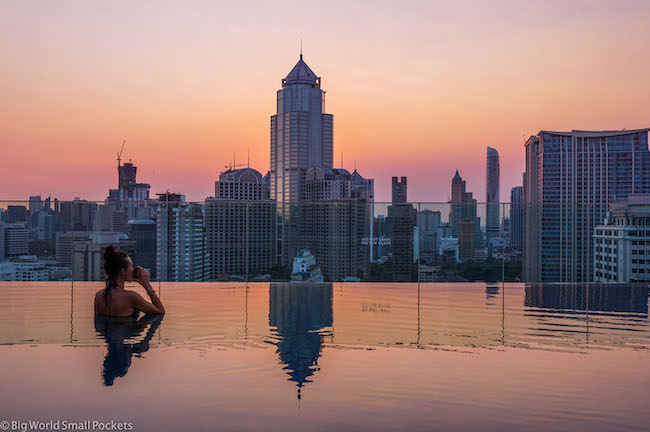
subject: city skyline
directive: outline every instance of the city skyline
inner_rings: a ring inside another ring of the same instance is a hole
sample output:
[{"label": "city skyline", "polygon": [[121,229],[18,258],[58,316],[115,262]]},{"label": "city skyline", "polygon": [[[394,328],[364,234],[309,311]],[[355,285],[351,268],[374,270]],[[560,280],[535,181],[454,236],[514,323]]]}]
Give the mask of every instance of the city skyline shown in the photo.
[{"label": "city skyline", "polygon": [[[275,112],[272,95],[299,55],[299,40],[303,38],[305,59],[327,82],[327,112],[334,114],[334,161],[338,167],[343,152],[344,168],[351,170],[355,163],[362,176],[376,179],[376,201],[390,202],[390,177],[409,175],[411,201],[448,201],[447,181],[459,168],[479,202],[484,202],[483,160],[472,157],[488,145],[499,150],[502,164],[501,195],[519,184],[524,168],[524,141],[541,130],[619,130],[645,127],[650,111],[647,101],[650,85],[644,75],[650,61],[641,55],[644,41],[650,39],[650,30],[644,21],[649,6],[638,3],[575,2],[569,5],[519,5],[513,2],[468,6],[429,4],[396,12],[385,3],[372,7],[336,4],[321,17],[339,23],[336,31],[312,28],[302,20],[312,12],[308,8],[281,16],[264,4],[255,11],[212,7],[200,1],[194,11],[170,4],[157,8],[153,17],[146,4],[94,6],[64,2],[54,6],[25,3],[0,6],[4,79],[0,86],[7,101],[0,110],[0,140],[6,153],[0,171],[3,199],[16,200],[35,195],[103,200],[105,185],[113,182],[116,154],[124,138],[128,139],[124,159],[140,166],[140,176],[155,192],[178,191],[197,201],[211,195],[214,181],[236,152],[242,162],[250,149],[251,166],[265,174],[269,165],[268,117]],[[238,30],[227,19],[248,14],[245,28]],[[369,39],[361,29],[377,30]],[[33,168],[24,176],[24,166]]]}]

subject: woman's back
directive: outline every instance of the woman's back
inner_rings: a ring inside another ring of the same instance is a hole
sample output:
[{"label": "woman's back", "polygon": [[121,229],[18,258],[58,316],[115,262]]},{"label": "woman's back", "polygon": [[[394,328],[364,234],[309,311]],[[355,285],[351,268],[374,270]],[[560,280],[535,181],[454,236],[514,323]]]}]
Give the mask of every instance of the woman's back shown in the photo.
[{"label": "woman's back", "polygon": [[138,311],[133,306],[132,297],[134,293],[119,287],[111,287],[108,294],[106,293],[107,289],[103,289],[97,292],[95,298],[95,314],[101,315],[118,316],[129,316]]}]

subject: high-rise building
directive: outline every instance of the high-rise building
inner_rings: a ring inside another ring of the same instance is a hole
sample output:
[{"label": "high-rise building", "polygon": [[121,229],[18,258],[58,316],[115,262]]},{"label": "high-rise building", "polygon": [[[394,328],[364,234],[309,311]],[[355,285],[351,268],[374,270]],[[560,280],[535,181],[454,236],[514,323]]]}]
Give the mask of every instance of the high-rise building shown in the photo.
[{"label": "high-rise building", "polygon": [[94,225],[94,221],[97,211],[98,206],[97,203],[75,198],[74,201],[64,201],[60,203],[60,222],[67,230],[80,231],[92,231]]},{"label": "high-rise building", "polygon": [[594,132],[586,131],[557,132],[543,131],[526,141],[526,172],[524,176],[525,225],[524,230],[524,280],[528,282],[588,282],[594,279],[594,255],[593,232],[596,225],[602,224],[606,214],[608,203],[621,196],[650,192],[650,153],[648,149],[648,129]]},{"label": "high-rise building", "polygon": [[207,248],[210,258],[210,280],[218,280],[232,274],[249,276],[268,272],[276,263],[275,233],[276,223],[276,203],[270,199],[268,181],[256,170],[249,168],[230,169],[220,174],[219,181],[215,182],[215,197],[206,199],[205,204],[205,222],[207,241]]},{"label": "high-rise building", "polygon": [[451,227],[451,232],[452,236],[457,237],[459,232],[459,223],[461,220],[475,217],[476,209],[476,201],[466,191],[466,182],[462,178],[457,170],[452,180],[450,210],[449,222]]},{"label": "high-rise building", "polygon": [[[351,198],[360,203],[364,203],[366,225],[363,231],[367,231],[368,257],[370,262],[374,261],[373,249],[372,244],[375,237],[374,228],[374,179],[365,179],[359,174],[355,167],[354,171],[351,175]],[[361,242],[365,242],[366,238],[364,237]]]},{"label": "high-rise building", "polygon": [[648,252],[650,244],[650,195],[630,195],[627,197],[610,203],[608,214],[603,224],[595,226],[594,233],[594,282],[615,282],[626,283],[636,281],[650,281],[650,256]]},{"label": "high-rise building", "polygon": [[28,254],[28,241],[29,231],[26,227],[24,222],[6,223],[0,222],[0,231],[2,231],[3,244],[0,248],[0,253],[3,253],[2,259],[7,259],[17,257]]},{"label": "high-rise building", "polygon": [[168,193],[158,194],[159,200],[157,215],[157,235],[156,262],[158,281],[204,281],[209,277],[210,271],[203,221],[203,210],[201,204],[185,202],[183,195]]},{"label": "high-rise building", "polygon": [[464,219],[459,222],[458,249],[459,259],[464,260],[473,259],[475,254],[475,231],[476,229],[475,220],[471,219]]},{"label": "high-rise building", "polygon": [[70,231],[66,232],[56,232],[56,259],[59,264],[60,265],[69,269],[72,269],[73,265],[73,258],[74,244],[77,242],[89,241],[91,237],[92,232],[86,231]]},{"label": "high-rise building", "polygon": [[101,205],[98,206],[94,223],[94,231],[101,232],[118,232],[129,233],[129,228],[128,221],[126,217],[126,211],[118,209],[119,205],[115,203],[111,204]]},{"label": "high-rise building", "polygon": [[390,219],[383,215],[379,215],[373,219],[373,236],[369,242],[372,246],[371,252],[372,262],[387,258],[391,252],[391,234]]},{"label": "high-rise building", "polygon": [[57,216],[46,211],[39,211],[37,215],[37,219],[38,221],[37,225],[38,229],[37,236],[38,240],[54,240],[56,232],[56,222]]},{"label": "high-rise building", "polygon": [[488,253],[491,257],[492,245],[491,241],[494,239],[499,239],[500,215],[500,198],[499,194],[500,184],[500,168],[499,155],[496,149],[487,146],[486,177],[486,241],[488,248]]},{"label": "high-rise building", "polygon": [[44,208],[44,203],[41,198],[41,196],[30,196],[29,199],[29,211],[30,215],[34,214],[40,211]]},{"label": "high-rise building", "polygon": [[118,189],[113,189],[109,190],[108,203],[115,205],[118,211],[123,211],[126,215],[126,219],[153,219],[156,213],[155,200],[150,200],[150,185],[145,183],[137,183],[137,167],[130,163],[121,164],[118,159]]},{"label": "high-rise building", "polygon": [[433,211],[429,209],[424,209],[418,213],[419,250],[423,253],[437,253],[438,247],[437,241],[438,237],[438,229],[441,222],[441,215],[440,211]]},{"label": "high-rise building", "polygon": [[370,260],[370,247],[367,240],[370,236],[372,203],[368,201],[375,194],[372,190],[373,181],[367,181],[356,171],[351,175],[346,169],[332,169],[313,167],[307,173],[305,183],[305,200],[301,206],[301,246],[312,253],[319,264],[326,281],[338,281],[348,276],[361,277],[366,273]]},{"label": "high-rise building", "polygon": [[401,177],[400,181],[397,177],[392,177],[392,204],[404,203],[408,202],[407,201],[407,177]]},{"label": "high-rise building", "polygon": [[128,227],[129,239],[135,241],[134,252],[132,259],[135,266],[141,266],[149,271],[151,280],[157,280],[156,255],[156,222],[151,219],[133,219],[128,221]]},{"label": "high-rise building", "polygon": [[4,221],[8,223],[27,222],[27,207],[20,205],[9,205],[4,213]]},{"label": "high-rise building", "polygon": [[277,93],[277,113],[271,117],[270,132],[270,196],[278,205],[278,218],[277,237],[278,263],[285,265],[290,265],[299,248],[300,240],[300,210],[299,201],[303,199],[305,179],[308,170],[313,167],[333,169],[333,115],[325,113],[325,93],[321,88],[321,80],[305,63],[301,54],[298,62],[282,82],[282,87]]},{"label": "high-rise building", "polygon": [[453,176],[452,182],[449,223],[450,223],[451,233],[452,237],[458,237],[460,232],[460,222],[464,220],[469,220],[474,221],[474,251],[482,247],[482,235],[480,227],[480,219],[477,215],[477,202],[472,193],[466,191],[466,183],[459,174],[457,169],[454,178]]},{"label": "high-rise building", "polygon": [[518,250],[522,250],[523,240],[524,215],[523,196],[523,186],[516,186],[511,189],[510,200],[510,233],[509,244],[511,248]]},{"label": "high-rise building", "polygon": [[396,177],[393,177],[392,186],[392,205],[388,207],[388,217],[391,230],[391,245],[393,265],[393,281],[409,281],[413,280],[414,262],[419,257],[414,254],[415,247],[414,242],[415,231],[417,219],[416,210],[413,206],[407,203],[407,178],[403,176],[399,182]]}]

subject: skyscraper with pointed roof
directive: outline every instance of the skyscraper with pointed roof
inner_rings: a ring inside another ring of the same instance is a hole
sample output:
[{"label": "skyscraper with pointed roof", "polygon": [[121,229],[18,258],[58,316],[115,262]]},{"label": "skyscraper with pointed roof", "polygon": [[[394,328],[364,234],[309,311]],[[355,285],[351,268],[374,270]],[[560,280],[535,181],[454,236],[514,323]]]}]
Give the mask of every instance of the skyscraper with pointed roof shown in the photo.
[{"label": "skyscraper with pointed roof", "polygon": [[300,219],[298,202],[305,197],[305,174],[311,167],[333,168],[333,115],[325,113],[325,93],[321,88],[321,78],[314,73],[305,62],[301,54],[298,62],[282,81],[282,87],[277,93],[277,114],[271,116],[270,151],[270,191],[271,199],[276,201],[278,208],[277,250],[279,264],[288,264],[299,248],[299,227]]}]

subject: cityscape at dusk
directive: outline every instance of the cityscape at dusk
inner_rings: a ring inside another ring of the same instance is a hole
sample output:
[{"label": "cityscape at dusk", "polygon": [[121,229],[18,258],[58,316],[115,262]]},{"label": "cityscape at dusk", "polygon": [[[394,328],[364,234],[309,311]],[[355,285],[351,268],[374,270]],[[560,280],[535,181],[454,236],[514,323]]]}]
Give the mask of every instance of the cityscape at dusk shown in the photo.
[{"label": "cityscape at dusk", "polygon": [[642,0],[506,1],[389,1],[272,2],[27,0],[0,4],[0,407],[0,431],[386,431],[647,431],[650,346],[650,55],[650,3]]}]

